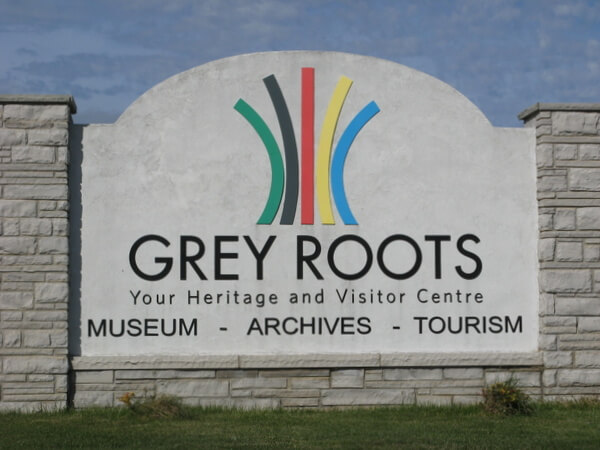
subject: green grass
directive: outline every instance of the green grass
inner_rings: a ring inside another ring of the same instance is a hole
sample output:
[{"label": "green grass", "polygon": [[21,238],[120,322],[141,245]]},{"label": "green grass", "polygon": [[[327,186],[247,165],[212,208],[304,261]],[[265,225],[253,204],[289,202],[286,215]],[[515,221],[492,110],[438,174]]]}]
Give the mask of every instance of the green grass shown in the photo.
[{"label": "green grass", "polygon": [[64,412],[27,414],[8,413],[0,415],[0,448],[207,448],[312,448],[317,449],[390,448],[544,448],[600,448],[600,403],[577,403],[568,405],[552,404],[538,404],[531,416],[493,416],[485,413],[481,407],[404,407],[321,411],[313,410],[282,410],[246,411],[211,408],[186,408],[184,417],[157,419],[137,414],[124,408],[112,409],[69,410]]}]

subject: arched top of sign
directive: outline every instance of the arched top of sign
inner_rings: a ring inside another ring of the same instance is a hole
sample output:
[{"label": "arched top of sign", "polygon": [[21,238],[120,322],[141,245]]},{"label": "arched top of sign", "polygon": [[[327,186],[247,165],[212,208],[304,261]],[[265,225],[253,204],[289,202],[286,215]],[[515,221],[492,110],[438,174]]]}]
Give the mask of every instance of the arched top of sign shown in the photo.
[{"label": "arched top of sign", "polygon": [[[252,81],[259,88],[263,88],[261,79],[273,74],[281,81],[300,79],[301,67],[313,67],[316,72],[316,92],[335,84],[341,76],[351,78],[362,92],[385,92],[385,98],[376,98],[377,104],[399,102],[398,106],[418,114],[429,107],[432,120],[443,114],[448,121],[456,121],[490,126],[489,122],[479,108],[454,88],[438,79],[419,71],[394,62],[373,57],[337,52],[309,51],[281,51],[239,55],[210,62],[173,76],[150,89],[126,109],[116,123],[127,124],[143,115],[148,122],[154,119],[159,123],[164,117],[164,108],[175,108],[184,111],[196,97],[200,102],[205,97],[216,93],[216,86],[240,87],[240,94],[245,96],[253,90]],[[285,91],[286,98],[293,94]],[[329,92],[325,96],[329,100]]]}]

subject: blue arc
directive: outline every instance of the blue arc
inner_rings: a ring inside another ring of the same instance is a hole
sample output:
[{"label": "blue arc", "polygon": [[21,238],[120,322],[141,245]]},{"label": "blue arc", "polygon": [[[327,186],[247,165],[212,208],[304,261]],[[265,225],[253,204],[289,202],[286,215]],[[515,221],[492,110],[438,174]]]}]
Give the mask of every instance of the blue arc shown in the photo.
[{"label": "blue arc", "polygon": [[332,161],[331,170],[331,184],[333,196],[336,204],[337,209],[345,225],[356,225],[358,224],[348,204],[343,181],[343,174],[346,157],[351,145],[358,134],[367,122],[380,111],[378,105],[372,100],[354,117],[343,133],[337,144]]}]

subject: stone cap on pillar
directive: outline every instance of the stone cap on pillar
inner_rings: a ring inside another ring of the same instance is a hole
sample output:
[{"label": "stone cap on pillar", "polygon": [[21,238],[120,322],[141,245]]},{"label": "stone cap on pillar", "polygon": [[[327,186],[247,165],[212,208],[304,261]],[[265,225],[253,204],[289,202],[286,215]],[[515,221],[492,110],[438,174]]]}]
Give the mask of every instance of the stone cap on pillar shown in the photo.
[{"label": "stone cap on pillar", "polygon": [[525,122],[538,113],[544,111],[555,111],[578,112],[600,112],[600,103],[536,103],[522,111],[518,116],[519,119],[525,121]]},{"label": "stone cap on pillar", "polygon": [[73,96],[69,95],[37,95],[33,94],[29,95],[24,95],[16,94],[18,95],[0,94],[0,104],[38,104],[42,105],[55,104],[65,104],[69,106],[71,114],[75,114],[77,111],[77,107]]}]

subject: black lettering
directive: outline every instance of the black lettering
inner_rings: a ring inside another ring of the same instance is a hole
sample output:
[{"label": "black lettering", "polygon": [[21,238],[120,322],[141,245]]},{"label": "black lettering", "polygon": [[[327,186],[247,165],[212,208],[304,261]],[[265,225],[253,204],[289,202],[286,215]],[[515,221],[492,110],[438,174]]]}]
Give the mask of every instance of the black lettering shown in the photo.
[{"label": "black lettering", "polygon": [[441,254],[441,243],[445,241],[450,241],[451,237],[448,235],[425,235],[425,241],[434,241],[435,270],[435,279],[442,279]]},{"label": "black lettering", "polygon": [[129,260],[131,268],[137,276],[145,280],[152,281],[156,281],[161,279],[168,275],[173,265],[173,260],[169,257],[156,257],[154,261],[158,264],[164,264],[163,270],[155,274],[148,274],[143,272],[139,267],[137,263],[136,256],[139,249],[142,245],[149,241],[156,241],[162,243],[165,247],[169,247],[170,243],[167,239],[159,235],[144,235],[137,240],[132,246],[129,253]]},{"label": "black lettering", "polygon": [[136,337],[142,335],[141,322],[139,319],[130,319],[128,322],[128,328],[127,333],[129,336]]},{"label": "black lettering", "polygon": [[221,242],[237,242],[240,238],[237,236],[215,236],[215,280],[238,280],[239,276],[236,274],[223,274],[221,267],[221,261],[224,259],[238,259],[238,253],[228,253],[222,252],[221,247]]},{"label": "black lettering", "polygon": [[[392,279],[401,280],[407,279],[416,274],[420,267],[422,262],[422,253],[417,243],[413,239],[408,236],[400,234],[396,234],[388,237],[380,244],[377,254],[377,260],[380,267],[383,272]],[[384,260],[384,252],[388,245],[395,241],[405,241],[413,247],[415,254],[415,262],[410,270],[401,274],[393,272],[386,267]]]},{"label": "black lettering", "polygon": [[[312,261],[320,255],[321,251],[321,246],[319,241],[314,237],[307,235],[297,235],[297,279],[304,279],[303,264],[306,263],[306,264],[318,280],[323,280],[323,277],[317,269]],[[314,246],[314,252],[306,256],[304,253],[304,242],[311,242]]]},{"label": "black lettering", "polygon": [[[202,258],[205,252],[205,246],[202,240],[195,236],[180,236],[180,280],[187,280],[187,263],[191,266],[202,281],[207,279],[207,278],[198,266],[196,262],[198,259]],[[196,244],[198,248],[197,252],[193,255],[188,255],[188,250],[187,246],[188,242],[192,242]]]},{"label": "black lettering", "polygon": [[270,249],[276,238],[276,236],[271,235],[265,244],[260,252],[258,250],[249,236],[243,236],[247,244],[250,249],[256,260],[256,266],[257,280],[263,280],[263,265],[264,259],[266,255]]},{"label": "black lettering", "polygon": [[88,319],[88,337],[92,337],[93,334],[95,337],[99,337],[101,334],[103,338],[104,337],[106,336],[106,319],[102,319],[97,328],[92,319]]},{"label": "black lettering", "polygon": [[[333,241],[333,242],[329,248],[327,257],[330,268],[338,277],[347,280],[353,280],[358,279],[366,275],[372,266],[373,256],[370,246],[365,240],[358,236],[354,235],[343,235]],[[358,243],[365,249],[366,259],[363,268],[354,274],[347,274],[338,269],[335,263],[335,252],[339,245],[347,241],[353,241]]]},{"label": "black lettering", "polygon": [[506,331],[510,331],[513,333],[522,333],[522,316],[518,316],[514,324],[512,322],[510,317],[509,316],[505,316],[505,329]]},{"label": "black lettering", "polygon": [[463,279],[467,279],[469,280],[477,278],[481,274],[482,270],[482,262],[480,258],[475,254],[465,249],[464,246],[465,241],[472,241],[476,243],[480,243],[480,239],[476,235],[470,234],[462,235],[457,242],[457,248],[460,253],[465,256],[471,259],[475,262],[475,269],[471,272],[465,272],[461,266],[455,266],[456,271]]},{"label": "black lettering", "polygon": [[192,336],[196,336],[198,331],[197,328],[197,319],[192,319],[188,327],[185,321],[185,319],[181,318],[179,320],[180,335]]}]

